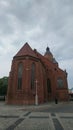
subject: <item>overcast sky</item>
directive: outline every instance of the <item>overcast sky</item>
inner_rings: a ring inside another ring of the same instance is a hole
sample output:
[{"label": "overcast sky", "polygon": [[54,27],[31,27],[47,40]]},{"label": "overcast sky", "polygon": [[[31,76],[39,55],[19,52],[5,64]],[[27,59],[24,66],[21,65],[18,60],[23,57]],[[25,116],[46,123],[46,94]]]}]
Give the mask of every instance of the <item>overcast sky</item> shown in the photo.
[{"label": "overcast sky", "polygon": [[69,88],[73,87],[73,0],[0,0],[0,78],[4,76],[8,76],[11,66],[12,59],[13,57],[24,44],[27,41],[32,48],[32,49],[36,48],[40,53],[44,54],[47,46],[48,45],[52,53],[58,62],[59,63],[59,67],[63,69],[64,70],[66,69],[68,73],[68,84]]}]

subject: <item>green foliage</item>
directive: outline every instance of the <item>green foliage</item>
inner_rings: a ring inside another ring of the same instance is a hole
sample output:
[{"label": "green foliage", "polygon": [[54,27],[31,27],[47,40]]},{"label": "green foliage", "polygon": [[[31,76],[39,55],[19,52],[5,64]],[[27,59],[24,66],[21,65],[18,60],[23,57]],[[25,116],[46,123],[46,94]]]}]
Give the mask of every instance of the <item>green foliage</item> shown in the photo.
[{"label": "green foliage", "polygon": [[6,95],[7,93],[8,81],[8,77],[4,77],[0,79],[0,93],[1,97],[2,95]]}]

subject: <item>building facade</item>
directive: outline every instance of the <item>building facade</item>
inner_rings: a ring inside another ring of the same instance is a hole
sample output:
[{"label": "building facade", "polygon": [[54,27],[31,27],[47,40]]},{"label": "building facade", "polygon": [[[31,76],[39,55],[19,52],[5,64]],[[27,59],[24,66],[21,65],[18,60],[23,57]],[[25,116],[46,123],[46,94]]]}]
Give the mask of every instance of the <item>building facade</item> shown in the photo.
[{"label": "building facade", "polygon": [[49,47],[46,48],[46,52],[45,52],[44,56],[39,53],[36,49],[32,50],[32,49],[27,42],[24,45],[14,57],[13,57],[11,69],[9,77],[9,81],[8,86],[7,96],[6,100],[7,104],[39,104],[47,102],[54,101],[56,97],[59,101],[67,101],[68,99],[68,90],[67,77],[67,73],[61,69],[59,67],[57,62],[50,51]]}]

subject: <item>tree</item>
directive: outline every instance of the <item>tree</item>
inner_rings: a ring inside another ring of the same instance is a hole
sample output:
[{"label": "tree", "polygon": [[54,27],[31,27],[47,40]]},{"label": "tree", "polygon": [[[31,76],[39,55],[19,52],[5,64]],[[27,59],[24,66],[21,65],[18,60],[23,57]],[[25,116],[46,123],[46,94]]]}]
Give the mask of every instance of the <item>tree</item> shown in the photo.
[{"label": "tree", "polygon": [[0,94],[1,96],[5,96],[7,93],[8,81],[8,77],[4,77],[0,79]]}]

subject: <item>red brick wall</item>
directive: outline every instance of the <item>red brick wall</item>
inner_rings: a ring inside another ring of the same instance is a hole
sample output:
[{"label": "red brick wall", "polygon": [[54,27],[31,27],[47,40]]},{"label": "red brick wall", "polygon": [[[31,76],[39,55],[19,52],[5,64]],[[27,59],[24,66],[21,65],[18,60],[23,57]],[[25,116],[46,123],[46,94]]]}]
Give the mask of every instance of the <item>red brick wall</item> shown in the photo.
[{"label": "red brick wall", "polygon": [[[50,65],[48,61],[49,66],[50,70],[49,69],[47,70],[42,64],[39,59],[38,59],[31,57],[26,57],[28,58],[24,57],[25,58],[21,57],[17,58],[19,57],[15,58],[14,58],[12,62],[11,70],[9,78],[9,82],[8,89],[7,98],[6,102],[9,104],[35,104],[35,94],[36,84],[35,82],[35,87],[32,91],[31,86],[31,66],[34,61],[36,68],[36,73],[35,71],[36,77],[35,75],[35,80],[37,80],[37,86],[38,102],[39,104],[42,103],[52,100],[54,100],[57,94],[59,100],[63,100],[63,101],[68,99],[68,91],[67,86],[68,88],[66,76],[64,72],[58,69],[58,66],[56,70],[51,65],[51,63]],[[22,86],[22,90],[18,90],[17,87],[18,83],[17,79],[18,75],[18,66],[19,62],[22,62],[24,67],[23,71]],[[57,85],[57,79],[58,77],[62,77],[64,81],[64,87],[63,89],[59,89]],[[52,92],[51,94],[48,94],[47,89],[47,78],[49,78],[51,82],[51,86]]]}]

